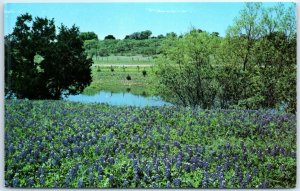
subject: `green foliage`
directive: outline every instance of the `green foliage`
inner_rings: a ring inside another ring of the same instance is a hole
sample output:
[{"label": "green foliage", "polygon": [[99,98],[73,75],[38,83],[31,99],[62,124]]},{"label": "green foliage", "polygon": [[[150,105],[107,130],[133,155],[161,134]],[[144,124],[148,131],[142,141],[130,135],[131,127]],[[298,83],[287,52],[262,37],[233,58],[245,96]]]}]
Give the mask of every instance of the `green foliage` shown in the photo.
[{"label": "green foliage", "polygon": [[216,99],[218,83],[215,78],[215,71],[212,67],[213,54],[214,54],[213,48],[218,45],[219,39],[216,37],[205,32],[201,32],[194,30],[178,39],[168,38],[165,43],[162,49],[163,51],[162,55],[157,60],[159,67],[158,76],[161,92],[165,92],[165,97],[172,97],[174,102],[184,105],[194,106],[198,105],[204,108],[209,108],[213,107]]},{"label": "green foliage", "polygon": [[138,40],[142,40],[149,39],[152,34],[153,33],[149,30],[144,30],[146,31],[136,32],[135,32],[129,35],[126,35],[124,39],[129,39]]},{"label": "green foliage", "polygon": [[[224,85],[222,87],[222,97],[225,109],[231,103],[239,105],[246,108],[256,109],[261,108],[279,108],[286,104],[288,105],[286,109],[295,112],[296,108],[296,39],[295,16],[295,9],[294,5],[287,8],[280,4],[271,8],[263,8],[260,3],[247,3],[239,16],[233,26],[229,27],[227,35],[223,41],[218,52],[218,62],[226,66],[224,72],[219,72],[219,77]],[[288,71],[291,75],[286,75]],[[286,82],[290,79],[290,83]]]},{"label": "green foliage", "polygon": [[161,49],[162,53],[157,60],[160,69],[158,73],[160,92],[165,94],[165,98],[181,104],[194,106],[199,105],[204,108],[218,107],[221,108],[237,108],[254,109],[267,108],[284,109],[292,112],[296,112],[296,38],[295,15],[295,5],[288,7],[279,4],[275,7],[267,8],[262,7],[261,3],[246,3],[245,7],[235,21],[234,25],[229,27],[225,38],[220,38],[216,32],[210,34],[198,29],[194,29],[177,39],[175,35],[167,35],[167,39],[163,41]]},{"label": "green foliage", "polygon": [[100,57],[112,55],[130,56],[135,55],[139,55],[152,56],[160,53],[160,46],[162,42],[163,39],[158,39],[150,38],[152,39],[136,40],[132,39],[118,40],[98,40],[100,41],[94,40],[89,40],[85,41],[84,46],[88,55],[93,58],[98,59]]},{"label": "green foliage", "polygon": [[93,32],[82,32],[80,33],[80,37],[83,41],[90,40],[98,40],[98,38],[97,34],[96,34]]},{"label": "green foliage", "polygon": [[107,37],[106,35],[104,39],[107,40],[115,40],[116,38],[112,35],[107,35]]},{"label": "green foliage", "polygon": [[84,88],[90,84],[91,80],[91,72],[90,67],[93,61],[86,58],[79,30],[75,25],[70,28],[61,25],[56,35],[54,21],[43,18],[36,17],[34,21],[31,15],[25,14],[18,17],[15,27],[11,35],[6,38],[6,65],[9,65],[5,71],[8,84],[6,88],[8,92],[12,92],[16,98],[41,99],[57,99],[61,98],[62,94],[68,95],[81,93]]},{"label": "green foliage", "polygon": [[169,38],[176,38],[177,36],[178,35],[174,32],[170,32],[166,34],[166,37]]}]

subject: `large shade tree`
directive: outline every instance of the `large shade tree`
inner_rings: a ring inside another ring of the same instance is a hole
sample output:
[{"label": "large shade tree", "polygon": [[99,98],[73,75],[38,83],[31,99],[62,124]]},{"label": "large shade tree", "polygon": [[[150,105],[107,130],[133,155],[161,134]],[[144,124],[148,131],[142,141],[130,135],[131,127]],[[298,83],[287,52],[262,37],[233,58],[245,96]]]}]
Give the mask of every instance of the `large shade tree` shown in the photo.
[{"label": "large shade tree", "polygon": [[85,87],[91,83],[91,70],[92,60],[88,59],[84,51],[83,44],[78,27],[74,26],[70,28],[63,25],[60,26],[57,34],[55,25],[53,19],[41,18],[37,17],[33,20],[31,14],[25,14],[18,17],[15,28],[11,34],[7,36],[5,40],[6,71],[6,94],[12,94],[17,98],[40,99],[59,99],[64,95],[78,94],[83,91]]}]

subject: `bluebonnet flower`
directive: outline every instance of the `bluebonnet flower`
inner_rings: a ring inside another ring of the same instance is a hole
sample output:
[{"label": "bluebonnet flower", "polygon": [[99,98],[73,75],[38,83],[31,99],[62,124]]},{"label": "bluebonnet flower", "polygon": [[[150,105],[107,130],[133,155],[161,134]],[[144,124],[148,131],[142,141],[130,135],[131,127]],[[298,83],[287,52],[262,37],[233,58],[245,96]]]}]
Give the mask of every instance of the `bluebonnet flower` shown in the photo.
[{"label": "bluebonnet flower", "polygon": [[98,166],[97,170],[99,175],[103,173],[103,168],[100,166]]},{"label": "bluebonnet flower", "polygon": [[45,184],[45,180],[44,176],[40,176],[39,180],[41,185],[44,186]]},{"label": "bluebonnet flower", "polygon": [[170,168],[166,168],[165,173],[166,178],[169,179],[171,176],[171,172]]},{"label": "bluebonnet flower", "polygon": [[268,171],[271,171],[272,169],[272,164],[268,164],[267,167]]},{"label": "bluebonnet flower", "polygon": [[100,182],[103,178],[103,176],[102,175],[98,175],[98,179]]},{"label": "bluebonnet flower", "polygon": [[84,186],[83,178],[80,178],[78,181],[77,187],[78,186],[79,188],[83,188]]},{"label": "bluebonnet flower", "polygon": [[114,180],[114,176],[113,175],[109,175],[109,181],[110,185],[113,185]]},{"label": "bluebonnet flower", "polygon": [[179,158],[176,162],[176,168],[179,169],[181,168],[182,162]]},{"label": "bluebonnet flower", "polygon": [[176,187],[180,187],[181,183],[181,180],[177,178],[175,178],[173,182],[174,186]]},{"label": "bluebonnet flower", "polygon": [[115,161],[113,157],[110,157],[108,160],[109,164],[112,165],[116,162]]},{"label": "bluebonnet flower", "polygon": [[220,181],[219,182],[219,188],[222,188],[220,189],[225,188],[226,184],[224,180]]},{"label": "bluebonnet flower", "polygon": [[47,156],[42,156],[41,160],[44,164],[48,159]]},{"label": "bluebonnet flower", "polygon": [[217,173],[211,173],[210,176],[212,182],[214,182],[217,178],[218,174],[217,176]]},{"label": "bluebonnet flower", "polygon": [[106,138],[106,136],[104,134],[101,139],[102,142],[105,142]]},{"label": "bluebonnet flower", "polygon": [[204,153],[205,153],[206,150],[204,146],[201,147],[201,152]]},{"label": "bluebonnet flower", "polygon": [[19,178],[18,177],[14,177],[13,180],[13,187],[19,187]]},{"label": "bluebonnet flower", "polygon": [[64,187],[69,187],[70,181],[70,177],[67,175],[64,182],[64,184],[65,182]]},{"label": "bluebonnet flower", "polygon": [[151,170],[149,165],[147,165],[145,170],[146,174],[146,175],[150,177],[151,175]]},{"label": "bluebonnet flower", "polygon": [[93,185],[94,180],[94,176],[91,172],[88,177],[89,184],[92,185]]},{"label": "bluebonnet flower", "polygon": [[38,170],[38,174],[40,175],[44,175],[44,168],[43,167],[39,167]]},{"label": "bluebonnet flower", "polygon": [[242,142],[241,140],[240,145],[243,150],[245,147],[245,145],[243,141]]},{"label": "bluebonnet flower", "polygon": [[174,146],[180,149],[181,147],[180,142],[179,141],[175,141],[174,144]]},{"label": "bluebonnet flower", "polygon": [[243,181],[243,173],[240,171],[239,170],[237,174],[238,176],[238,181],[241,182]]},{"label": "bluebonnet flower", "polygon": [[241,183],[241,187],[242,189],[246,188],[246,183],[247,185],[246,181],[242,181]]},{"label": "bluebonnet flower", "polygon": [[235,181],[235,176],[233,174],[230,179],[233,184]]},{"label": "bluebonnet flower", "polygon": [[195,164],[191,164],[191,170],[194,171],[196,170],[196,165]]},{"label": "bluebonnet flower", "polygon": [[280,167],[280,171],[283,173],[285,170],[285,165],[281,165]]},{"label": "bluebonnet flower", "polygon": [[208,186],[208,179],[203,179],[202,182],[202,188],[207,188]]},{"label": "bluebonnet flower", "polygon": [[138,168],[138,159],[133,159],[133,167],[136,171]]},{"label": "bluebonnet flower", "polygon": [[203,164],[204,169],[207,170],[209,166],[208,162],[204,161]]},{"label": "bluebonnet flower", "polygon": [[95,147],[95,153],[98,154],[100,153],[100,149],[98,145]]},{"label": "bluebonnet flower", "polygon": [[29,177],[31,178],[27,179],[27,184],[30,188],[31,187],[34,185],[34,181],[33,178]]},{"label": "bluebonnet flower", "polygon": [[157,173],[154,177],[155,182],[156,181],[159,181],[160,177],[159,173],[158,175]]},{"label": "bluebonnet flower", "polygon": [[58,183],[59,182],[55,181],[53,186],[54,188],[58,188]]},{"label": "bluebonnet flower", "polygon": [[218,173],[218,179],[220,182],[224,180],[224,173],[222,171]]},{"label": "bluebonnet flower", "polygon": [[185,165],[184,163],[184,170],[187,172],[191,171],[190,170],[190,166],[187,162]]},{"label": "bluebonnet flower", "polygon": [[198,158],[197,156],[193,156],[192,158],[191,156],[190,162],[193,164],[197,164],[199,159]]},{"label": "bluebonnet flower", "polygon": [[106,161],[105,162],[105,157],[101,156],[100,159],[101,166],[102,165],[104,165]]},{"label": "bluebonnet flower", "polygon": [[144,176],[143,177],[143,181],[147,182],[149,179],[150,178],[146,175]]},{"label": "bluebonnet flower", "polygon": [[128,158],[133,159],[134,158],[134,154],[133,153],[129,153],[128,156]]},{"label": "bluebonnet flower", "polygon": [[167,144],[164,145],[164,150],[165,152],[169,152],[170,150],[170,146]]},{"label": "bluebonnet flower", "polygon": [[171,184],[170,181],[167,181],[166,188],[171,188]]},{"label": "bluebonnet flower", "polygon": [[153,182],[151,187],[155,189],[158,188],[157,184]]},{"label": "bluebonnet flower", "polygon": [[127,179],[126,178],[123,182],[123,187],[128,187],[129,183]]},{"label": "bluebonnet flower", "polygon": [[247,173],[246,176],[246,182],[250,182],[252,178],[251,174],[249,173]]}]

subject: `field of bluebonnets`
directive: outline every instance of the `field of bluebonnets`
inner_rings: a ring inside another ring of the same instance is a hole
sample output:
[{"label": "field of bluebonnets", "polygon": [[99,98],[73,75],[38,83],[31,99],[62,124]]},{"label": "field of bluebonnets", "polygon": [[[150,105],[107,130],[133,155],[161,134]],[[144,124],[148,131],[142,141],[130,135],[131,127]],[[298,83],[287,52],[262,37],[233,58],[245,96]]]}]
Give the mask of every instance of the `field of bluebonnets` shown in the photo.
[{"label": "field of bluebonnets", "polygon": [[171,106],[167,107],[118,107],[99,104],[85,104],[62,101],[39,101],[5,100],[5,185],[11,187],[76,187],[85,188],[89,187],[140,188],[172,188],[176,187],[185,188],[189,187],[202,188],[289,188],[295,186],[296,178],[296,119],[294,114],[281,114],[263,111],[235,110],[205,110]]}]

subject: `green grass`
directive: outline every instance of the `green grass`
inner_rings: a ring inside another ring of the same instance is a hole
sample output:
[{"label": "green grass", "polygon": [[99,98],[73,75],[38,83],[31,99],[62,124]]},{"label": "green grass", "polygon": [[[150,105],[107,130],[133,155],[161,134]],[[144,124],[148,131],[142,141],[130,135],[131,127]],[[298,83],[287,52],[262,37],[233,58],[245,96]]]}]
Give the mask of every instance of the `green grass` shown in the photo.
[{"label": "green grass", "polygon": [[[112,72],[110,67],[93,67],[92,71],[93,81],[90,86],[85,89],[83,93],[86,94],[92,95],[100,91],[108,91],[116,93],[119,92],[124,92],[129,91],[134,94],[141,95],[146,95],[148,96],[155,95],[155,68],[151,67],[139,67],[139,71],[137,67],[113,67],[114,71]],[[147,71],[147,75],[144,77],[142,73],[143,69]],[[126,79],[127,75],[130,75],[131,81]]]},{"label": "green grass", "polygon": [[154,62],[152,57],[147,57],[139,55],[135,56],[116,56],[112,55],[114,56],[98,57],[97,58],[95,57],[93,58],[94,64],[118,64],[122,65],[123,64],[128,65],[132,64],[137,65],[146,65],[153,64]]}]

